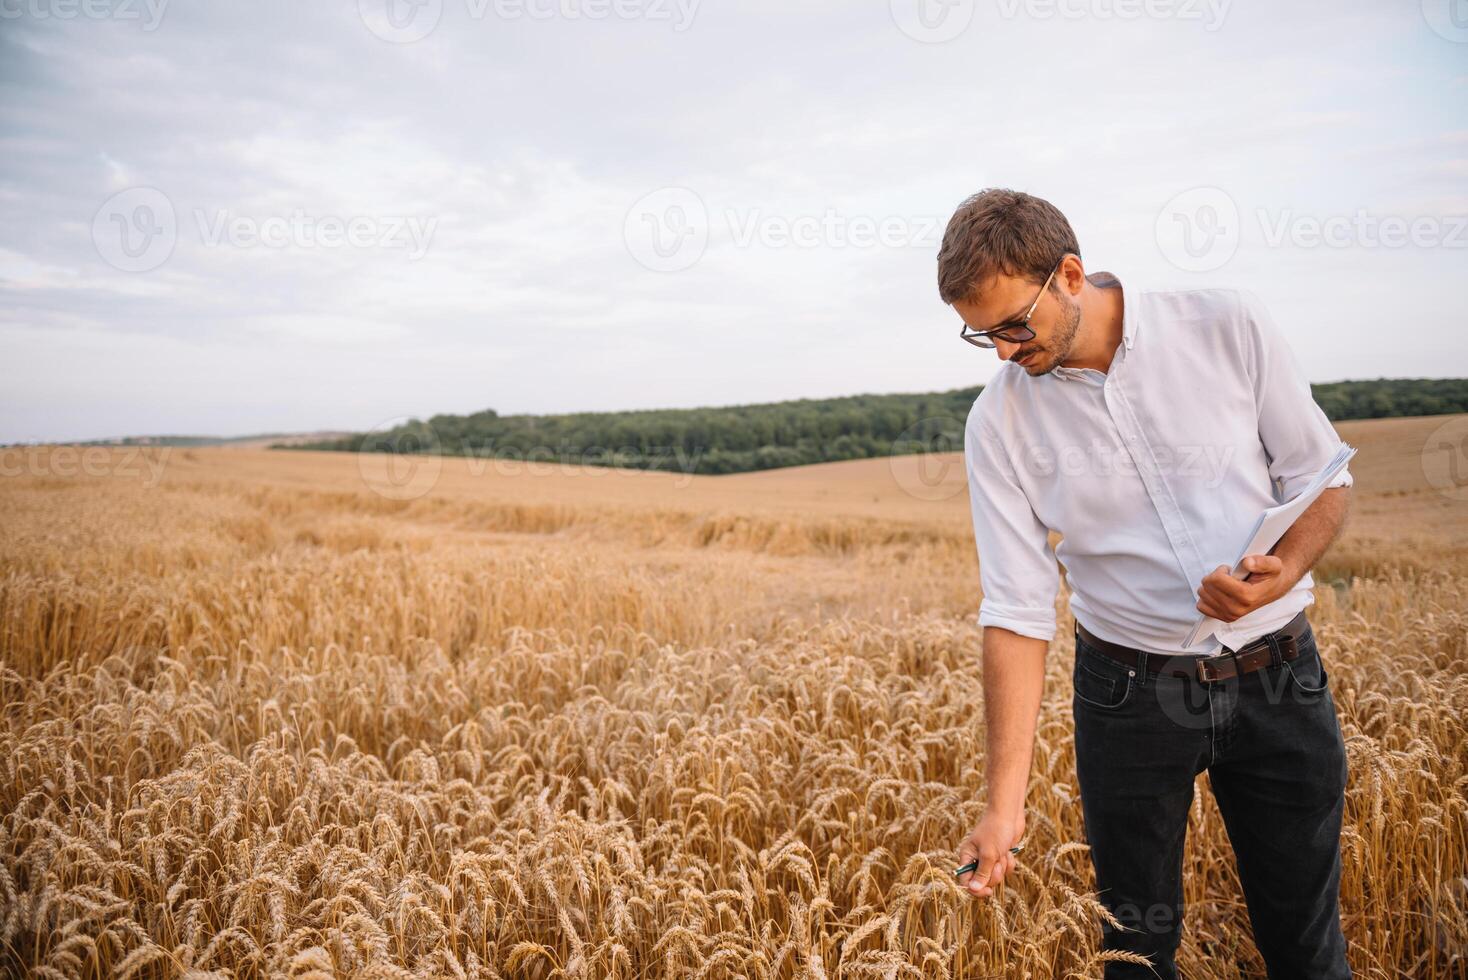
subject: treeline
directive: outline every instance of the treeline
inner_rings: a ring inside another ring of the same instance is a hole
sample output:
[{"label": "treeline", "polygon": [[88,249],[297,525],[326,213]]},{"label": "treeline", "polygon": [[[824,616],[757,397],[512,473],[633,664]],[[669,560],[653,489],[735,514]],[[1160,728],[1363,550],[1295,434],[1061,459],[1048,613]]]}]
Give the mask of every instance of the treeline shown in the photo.
[{"label": "treeline", "polygon": [[1402,416],[1419,416],[1461,413],[1468,410],[1468,379],[1378,379],[1367,381],[1348,381],[1311,385],[1313,395],[1331,421]]},{"label": "treeline", "polygon": [[[720,407],[547,415],[500,415],[491,409],[470,415],[440,415],[385,430],[276,448],[441,454],[657,469],[700,474],[720,474],[920,452],[962,451],[964,421],[981,385],[938,393],[866,395]],[[1468,379],[1380,379],[1311,385],[1316,399],[1331,420],[1468,412]]]}]

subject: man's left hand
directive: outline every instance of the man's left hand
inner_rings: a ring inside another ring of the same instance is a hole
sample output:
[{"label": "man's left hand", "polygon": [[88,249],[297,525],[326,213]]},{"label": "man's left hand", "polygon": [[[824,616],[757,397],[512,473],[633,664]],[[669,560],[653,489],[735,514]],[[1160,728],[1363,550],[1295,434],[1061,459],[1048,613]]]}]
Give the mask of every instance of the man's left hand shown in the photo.
[{"label": "man's left hand", "polygon": [[1244,558],[1243,567],[1248,574],[1245,579],[1237,579],[1230,575],[1230,566],[1220,565],[1202,581],[1196,608],[1203,614],[1223,622],[1232,622],[1284,595],[1295,583],[1286,576],[1284,561],[1275,555],[1251,555]]}]

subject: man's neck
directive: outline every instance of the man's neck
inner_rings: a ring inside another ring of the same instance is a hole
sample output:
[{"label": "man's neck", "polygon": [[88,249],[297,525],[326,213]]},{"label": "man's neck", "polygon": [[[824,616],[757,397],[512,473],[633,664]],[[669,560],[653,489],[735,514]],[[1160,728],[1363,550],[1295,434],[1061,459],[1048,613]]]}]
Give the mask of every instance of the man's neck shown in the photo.
[{"label": "man's neck", "polygon": [[1102,272],[1088,275],[1080,295],[1081,317],[1072,351],[1061,365],[1071,368],[1091,368],[1105,373],[1109,371],[1115,352],[1123,340],[1123,294],[1118,281],[1109,273]]}]

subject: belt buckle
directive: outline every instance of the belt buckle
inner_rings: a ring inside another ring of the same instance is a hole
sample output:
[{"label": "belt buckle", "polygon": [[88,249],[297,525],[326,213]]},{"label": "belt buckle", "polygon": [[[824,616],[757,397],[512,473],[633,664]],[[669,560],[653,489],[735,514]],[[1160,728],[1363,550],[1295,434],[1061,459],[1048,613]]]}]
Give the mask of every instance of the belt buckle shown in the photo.
[{"label": "belt buckle", "polygon": [[[1235,652],[1227,652],[1205,657],[1198,658],[1196,665],[1197,679],[1203,683],[1224,680],[1237,676],[1237,664]],[[1217,673],[1213,671],[1212,666],[1224,662],[1231,663],[1231,668],[1225,673]]]}]

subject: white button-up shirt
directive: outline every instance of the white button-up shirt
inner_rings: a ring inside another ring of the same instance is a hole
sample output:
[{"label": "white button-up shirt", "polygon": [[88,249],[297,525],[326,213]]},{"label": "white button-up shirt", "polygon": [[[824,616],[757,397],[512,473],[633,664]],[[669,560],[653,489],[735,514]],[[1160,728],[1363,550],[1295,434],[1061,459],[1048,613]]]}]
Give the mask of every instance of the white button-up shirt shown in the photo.
[{"label": "white button-up shirt", "polygon": [[[974,401],[965,424],[965,460],[983,594],[977,621],[1048,641],[1056,634],[1057,560],[1065,566],[1074,618],[1102,639],[1154,652],[1210,654],[1239,647],[1282,626],[1313,601],[1313,578],[1307,572],[1286,595],[1234,621],[1190,649],[1182,645],[1196,620],[1199,583],[1219,564],[1233,565],[1263,509],[1293,497],[1323,469],[1342,442],[1315,400],[1292,352],[1257,295],[1245,289],[1138,290],[1101,271],[1089,277],[1093,285],[1123,289],[1123,338],[1107,371],[1061,366],[1037,378],[1008,361]],[[1351,486],[1352,474],[1345,468],[1329,486]],[[1063,536],[1057,548],[1049,546],[1049,529]]]}]

